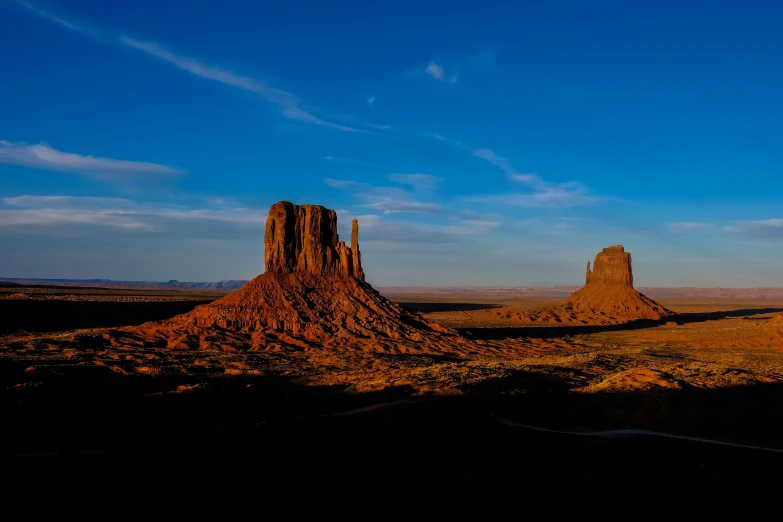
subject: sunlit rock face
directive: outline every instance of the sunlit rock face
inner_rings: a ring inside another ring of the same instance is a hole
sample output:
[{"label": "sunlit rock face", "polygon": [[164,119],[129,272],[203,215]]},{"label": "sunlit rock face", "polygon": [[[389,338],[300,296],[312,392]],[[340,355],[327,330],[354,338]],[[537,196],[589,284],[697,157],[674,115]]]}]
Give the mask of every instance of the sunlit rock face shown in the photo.
[{"label": "sunlit rock face", "polygon": [[355,219],[352,223],[351,246],[340,240],[337,231],[337,217],[336,212],[319,205],[296,205],[287,201],[281,201],[271,206],[266,224],[265,243],[265,268],[266,272],[287,273],[298,272],[327,275],[352,276],[364,281],[364,273],[361,266],[361,256],[358,243],[358,223]]}]

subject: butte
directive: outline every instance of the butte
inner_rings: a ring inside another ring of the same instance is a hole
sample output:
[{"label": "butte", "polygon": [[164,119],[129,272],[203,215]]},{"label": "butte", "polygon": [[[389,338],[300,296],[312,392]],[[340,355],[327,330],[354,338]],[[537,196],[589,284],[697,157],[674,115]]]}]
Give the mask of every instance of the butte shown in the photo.
[{"label": "butte", "polygon": [[530,323],[560,325],[587,325],[618,324],[640,319],[657,320],[675,314],[633,288],[632,260],[630,255],[621,244],[605,248],[595,256],[592,271],[588,261],[585,286],[570,296],[565,302],[550,308],[533,309],[525,307],[510,307],[466,313],[479,320],[503,324],[508,326],[521,323]]},{"label": "butte", "polygon": [[636,290],[633,286],[632,257],[621,245],[614,245],[604,249],[595,256],[592,271],[588,260],[585,286],[570,296],[564,305],[566,311],[591,318],[606,318],[613,322],[624,322],[641,319],[658,320],[675,314],[674,313]]},{"label": "butte", "polygon": [[296,205],[287,201],[281,201],[271,206],[266,223],[265,239],[265,272],[225,297],[168,320],[150,322],[137,326],[113,330],[104,336],[112,345],[127,346],[236,351],[264,351],[286,349],[356,348],[367,351],[428,351],[440,345],[443,338],[459,339],[455,332],[407,311],[383,297],[365,281],[358,241],[358,222],[353,220],[350,247],[338,237],[336,212],[318,205]]}]

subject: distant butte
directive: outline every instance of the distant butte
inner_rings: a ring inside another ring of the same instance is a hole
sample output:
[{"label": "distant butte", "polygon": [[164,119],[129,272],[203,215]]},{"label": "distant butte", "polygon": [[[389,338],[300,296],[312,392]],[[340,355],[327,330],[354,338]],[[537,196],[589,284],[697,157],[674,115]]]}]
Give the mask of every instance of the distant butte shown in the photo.
[{"label": "distant butte", "polygon": [[543,308],[511,307],[473,312],[474,317],[483,320],[485,316],[508,326],[521,323],[532,323],[554,325],[593,325],[618,324],[640,319],[651,319],[656,320],[675,314],[633,288],[632,258],[622,245],[614,245],[605,248],[596,255],[592,265],[588,260],[584,287],[571,294],[567,300],[559,305]]},{"label": "distant butte", "polygon": [[674,313],[633,288],[632,258],[622,245],[614,245],[604,249],[595,256],[592,271],[588,260],[585,286],[570,296],[564,305],[567,311],[590,317],[606,317],[618,322],[625,322],[638,319],[660,319]]}]

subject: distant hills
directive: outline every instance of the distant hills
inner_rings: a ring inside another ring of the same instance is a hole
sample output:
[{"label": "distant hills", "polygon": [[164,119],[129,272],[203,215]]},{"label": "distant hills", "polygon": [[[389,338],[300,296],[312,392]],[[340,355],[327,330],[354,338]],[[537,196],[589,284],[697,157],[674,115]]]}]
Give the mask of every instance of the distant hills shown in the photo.
[{"label": "distant hills", "polygon": [[16,281],[35,284],[38,283],[66,283],[70,284],[79,283],[83,283],[107,285],[120,285],[172,287],[187,288],[220,289],[224,289],[231,290],[241,288],[248,280],[223,280],[215,282],[183,282],[176,280],[170,280],[165,282],[155,281],[120,281],[108,279],[58,279],[54,278],[50,279],[44,278],[0,278],[0,286],[14,286]]}]

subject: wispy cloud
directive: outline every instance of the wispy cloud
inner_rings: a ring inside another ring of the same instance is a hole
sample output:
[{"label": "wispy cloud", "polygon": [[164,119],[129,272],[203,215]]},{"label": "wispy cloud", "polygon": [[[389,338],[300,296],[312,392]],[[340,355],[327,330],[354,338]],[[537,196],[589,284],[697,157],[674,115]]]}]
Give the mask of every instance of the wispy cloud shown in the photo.
[{"label": "wispy cloud", "polygon": [[215,225],[219,225],[222,234],[241,228],[261,229],[266,217],[266,212],[260,209],[237,208],[185,208],[177,206],[163,206],[139,203],[129,199],[117,198],[83,197],[66,195],[44,196],[22,195],[3,199],[0,208],[0,228],[31,227],[53,231],[62,226],[96,226],[146,232],[160,232],[170,229],[176,229],[181,237],[197,237],[215,230]]},{"label": "wispy cloud", "polygon": [[215,66],[209,65],[192,58],[174,53],[164,48],[158,43],[141,41],[125,36],[119,36],[118,40],[127,46],[136,49],[173,65],[196,76],[214,81],[260,95],[268,102],[277,105],[283,115],[287,118],[350,132],[363,131],[360,129],[327,121],[302,108],[299,99],[289,92],[268,86],[265,82],[235,73]]},{"label": "wispy cloud", "polygon": [[97,205],[105,205],[124,206],[130,205],[134,202],[128,199],[122,198],[88,197],[66,196],[44,196],[23,195],[19,196],[3,198],[2,203],[7,206],[24,207],[61,206],[82,206],[93,207]]},{"label": "wispy cloud", "polygon": [[504,171],[508,179],[523,182],[532,185],[545,185],[544,181],[536,174],[532,173],[522,173],[515,169],[508,159],[500,156],[490,149],[473,149],[474,155],[494,165]]},{"label": "wispy cloud", "polygon": [[[501,225],[501,218],[494,214],[481,214],[465,208],[461,205],[456,209],[431,201],[423,201],[414,197],[411,193],[399,187],[383,186],[378,186],[350,180],[332,179],[326,179],[325,183],[331,187],[352,192],[353,196],[363,201],[362,207],[381,212],[385,215],[394,214],[429,214],[450,221],[450,224],[430,225],[429,230],[448,234],[453,237],[498,229]],[[424,174],[396,174],[391,176],[409,183],[422,184],[436,184],[441,178]],[[387,222],[386,231],[391,227],[398,227]],[[421,223],[415,226],[422,227]]]},{"label": "wispy cloud", "polygon": [[368,105],[373,106],[373,103],[374,105],[376,99],[374,95],[372,96],[370,96],[367,100]]},{"label": "wispy cloud", "polygon": [[501,156],[489,149],[472,149],[473,154],[478,157],[501,169],[505,174],[508,180],[522,183],[528,186],[531,191],[527,193],[512,192],[504,194],[473,198],[469,198],[465,200],[521,207],[537,207],[552,206],[573,207],[597,203],[598,198],[590,194],[587,188],[580,183],[575,181],[563,183],[552,183],[546,181],[535,173],[523,173],[518,171],[507,158]]},{"label": "wispy cloud", "polygon": [[443,82],[450,83],[456,83],[458,77],[454,76],[447,76],[443,68],[443,67],[432,61],[427,66],[425,69],[425,73],[438,80]]},{"label": "wispy cloud", "polygon": [[669,223],[667,226],[670,228],[680,230],[709,230],[714,228],[714,225],[710,223],[696,222],[677,222],[673,223]]},{"label": "wispy cloud", "polygon": [[389,176],[389,179],[393,182],[413,187],[414,189],[421,190],[434,189],[443,179],[433,175],[417,173],[413,174],[396,173]]},{"label": "wispy cloud", "polygon": [[131,202],[127,199],[63,196],[36,196],[25,195],[3,199],[3,205],[13,208],[0,208],[0,228],[19,227],[34,227],[86,225],[93,225],[130,230],[155,231],[154,226],[139,219],[127,208]]},{"label": "wispy cloud", "polygon": [[87,175],[101,180],[118,180],[141,176],[173,176],[184,172],[169,166],[155,163],[105,158],[90,155],[86,156],[57,150],[43,143],[39,144],[14,143],[0,140],[0,163],[14,164],[28,167],[71,172]]},{"label": "wispy cloud", "polygon": [[742,235],[746,237],[751,237],[773,239],[783,238],[783,219],[777,218],[772,219],[758,220],[735,221],[721,227],[720,230],[725,233]]},{"label": "wispy cloud", "polygon": [[388,167],[384,165],[378,163],[355,159],[331,156],[327,156],[320,158],[332,162],[349,164],[366,167],[382,169],[388,169]]},{"label": "wispy cloud", "polygon": [[51,22],[58,24],[73,31],[81,33],[94,38],[98,38],[101,36],[100,32],[92,28],[85,24],[78,23],[65,19],[50,12],[32,3],[22,0],[12,0],[16,3],[28,9]]},{"label": "wispy cloud", "polygon": [[486,232],[499,226],[499,221],[485,220],[466,221],[457,224],[439,225],[421,222],[390,220],[383,216],[369,214],[359,215],[344,211],[338,211],[338,222],[350,223],[352,219],[358,219],[360,227],[360,233],[363,243],[380,243],[394,245],[399,253],[408,249],[400,250],[400,245],[419,244],[433,245],[454,244],[464,244],[472,238],[482,238]]},{"label": "wispy cloud", "polygon": [[416,200],[406,191],[397,187],[383,187],[354,181],[326,178],[325,182],[328,186],[345,190],[352,190],[355,196],[365,201],[363,207],[379,211],[386,214],[397,213],[444,213],[443,207],[435,203]]},{"label": "wispy cloud", "polygon": [[496,70],[496,51],[489,49],[480,52],[464,55],[446,57],[443,61],[438,58],[438,61],[432,60],[423,68],[419,67],[408,71],[408,74],[421,74],[422,72],[441,82],[453,84],[464,77],[491,73]]},{"label": "wispy cloud", "polygon": [[545,220],[539,217],[515,221],[511,226],[514,229],[529,235],[550,236],[554,234],[559,235],[569,234],[574,231],[574,227],[569,223],[561,219],[557,220]]},{"label": "wispy cloud", "polygon": [[555,207],[577,207],[596,203],[598,199],[592,196],[579,186],[568,184],[550,187],[544,190],[528,193],[520,193],[514,192],[484,196],[463,198],[466,201],[524,208]]},{"label": "wispy cloud", "polygon": [[27,8],[33,13],[61,26],[80,33],[102,42],[114,42],[154,57],[201,78],[207,79],[260,95],[264,100],[277,106],[285,118],[350,132],[369,132],[360,128],[328,121],[303,108],[300,100],[289,92],[269,86],[263,81],[246,76],[212,65],[200,61],[194,58],[176,53],[155,42],[144,41],[124,35],[104,31],[91,28],[85,24],[73,22],[24,0],[14,0],[19,4]]}]

